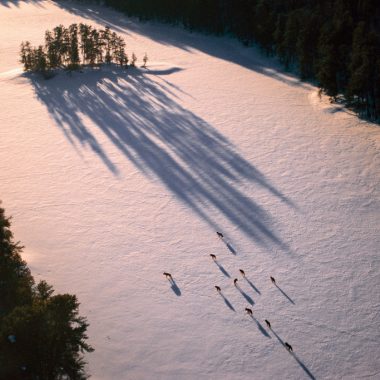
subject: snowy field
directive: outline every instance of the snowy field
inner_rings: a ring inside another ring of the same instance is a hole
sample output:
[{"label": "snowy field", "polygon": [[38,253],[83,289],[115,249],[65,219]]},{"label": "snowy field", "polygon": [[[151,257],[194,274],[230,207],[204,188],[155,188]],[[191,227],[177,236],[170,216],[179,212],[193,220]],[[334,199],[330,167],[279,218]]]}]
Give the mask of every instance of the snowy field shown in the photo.
[{"label": "snowy field", "polygon": [[[107,8],[63,2],[1,0],[0,9],[0,196],[8,215],[13,215],[13,231],[26,247],[25,256],[35,277],[50,281],[57,291],[77,294],[81,303],[81,314],[88,317],[90,342],[97,351],[87,356],[89,373],[97,380],[126,379],[369,379],[380,379],[380,190],[380,128],[360,120],[345,110],[318,97],[317,89],[288,75],[267,58],[231,39],[200,35],[167,26],[139,23]],[[17,56],[21,40],[42,43],[45,29],[82,21],[99,26],[108,25],[126,38],[128,53],[135,52],[140,62],[145,52],[149,55],[148,70],[138,69],[126,72],[112,68],[69,74],[62,73],[48,81],[23,74]],[[162,272],[171,272],[176,283],[172,287]],[[294,355],[285,350],[283,341],[293,345]],[[216,237],[216,230],[225,233],[225,242]],[[252,303],[253,318],[243,311]],[[264,323],[265,318],[272,323],[272,331]],[[273,285],[268,276],[276,277],[277,286]],[[213,286],[219,285],[223,291],[219,295]],[[239,273],[239,269],[245,269],[246,280]],[[233,286],[233,278],[239,278],[238,287]],[[217,263],[208,255],[216,254]]]}]

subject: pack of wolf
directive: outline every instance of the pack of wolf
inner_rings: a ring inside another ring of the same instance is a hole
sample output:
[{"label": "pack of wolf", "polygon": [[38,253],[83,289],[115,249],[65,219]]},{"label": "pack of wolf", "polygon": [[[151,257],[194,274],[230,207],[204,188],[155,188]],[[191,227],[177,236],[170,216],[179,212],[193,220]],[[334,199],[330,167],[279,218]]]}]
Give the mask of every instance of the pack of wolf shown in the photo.
[{"label": "pack of wolf", "polygon": [[[163,272],[163,274],[166,278],[168,280],[172,283],[174,283],[174,280],[172,274],[167,272]],[[245,313],[251,317],[253,318],[254,313],[252,307],[246,307],[245,309]],[[282,343],[282,344],[291,354],[293,351],[293,347],[287,342]],[[216,231],[217,237],[223,241],[226,241],[223,239],[225,239],[224,235],[222,232]],[[265,323],[267,327],[271,332],[272,330],[272,326],[269,320],[265,319]],[[216,291],[220,294],[222,294],[222,290],[220,286],[216,285],[215,286]],[[271,282],[276,286],[277,286],[275,278],[273,276],[269,276]],[[239,269],[240,274],[244,279],[246,276],[245,272],[243,269]],[[210,254],[211,259],[215,262],[217,262],[217,258],[215,254]],[[238,288],[238,278],[235,278],[233,281],[234,286]]]}]

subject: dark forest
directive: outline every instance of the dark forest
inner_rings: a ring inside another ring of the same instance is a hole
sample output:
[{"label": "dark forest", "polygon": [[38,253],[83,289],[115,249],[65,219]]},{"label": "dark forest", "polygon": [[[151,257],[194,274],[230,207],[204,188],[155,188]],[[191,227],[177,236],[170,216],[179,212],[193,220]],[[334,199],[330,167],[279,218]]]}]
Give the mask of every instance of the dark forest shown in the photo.
[{"label": "dark forest", "polygon": [[278,57],[286,69],[297,72],[301,79],[315,81],[324,93],[331,97],[333,101],[342,100],[362,117],[376,121],[380,121],[380,3],[376,0],[197,0],[181,0],[180,7],[178,0],[105,0],[105,4],[122,11],[129,16],[136,16],[141,20],[155,20],[172,24],[179,24],[189,29],[221,35],[226,34],[235,36],[246,45],[257,44],[265,54]]}]

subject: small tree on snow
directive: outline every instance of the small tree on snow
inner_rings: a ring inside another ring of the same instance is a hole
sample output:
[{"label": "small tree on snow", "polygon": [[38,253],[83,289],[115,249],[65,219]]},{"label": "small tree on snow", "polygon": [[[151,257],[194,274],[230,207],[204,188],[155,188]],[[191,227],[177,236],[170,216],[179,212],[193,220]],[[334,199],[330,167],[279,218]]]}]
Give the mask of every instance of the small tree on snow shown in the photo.
[{"label": "small tree on snow", "polygon": [[143,63],[142,67],[145,68],[146,68],[147,62],[148,62],[148,58],[147,53],[145,53],[143,59]]},{"label": "small tree on snow", "polygon": [[131,67],[135,67],[136,65],[137,58],[135,54],[136,53],[132,53],[131,61],[130,65]]}]

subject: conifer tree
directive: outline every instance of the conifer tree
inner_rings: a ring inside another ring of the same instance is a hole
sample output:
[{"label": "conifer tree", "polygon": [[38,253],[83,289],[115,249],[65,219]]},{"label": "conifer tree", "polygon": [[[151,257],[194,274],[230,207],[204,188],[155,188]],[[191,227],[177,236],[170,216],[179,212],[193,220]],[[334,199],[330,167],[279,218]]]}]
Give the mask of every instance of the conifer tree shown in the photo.
[{"label": "conifer tree", "polygon": [[349,68],[351,73],[347,93],[350,99],[354,98],[354,103],[361,111],[365,113],[367,117],[373,118],[377,117],[376,108],[378,107],[375,86],[379,79],[380,68],[378,66],[380,59],[376,46],[378,45],[377,37],[373,32],[369,32],[364,22],[358,24],[354,32],[351,64]]},{"label": "conifer tree", "polygon": [[101,32],[96,30],[94,33],[95,38],[94,39],[94,45],[96,56],[96,60],[98,64],[100,64],[104,63],[105,59],[104,58],[104,49],[105,45],[103,40],[101,36]]},{"label": "conifer tree", "polygon": [[115,62],[121,66],[122,67],[126,65],[128,60],[127,56],[125,52],[125,43],[123,39],[121,37],[117,36],[115,38],[115,43],[114,58]]},{"label": "conifer tree", "polygon": [[118,62],[117,58],[116,60],[117,51],[120,50],[121,46],[119,46],[120,43],[122,39],[120,37],[120,40],[115,32],[112,32],[110,38],[110,46],[111,62],[119,63]]},{"label": "conifer tree", "polygon": [[90,37],[92,30],[91,26],[82,23],[79,25],[80,43],[80,47],[82,54],[82,59],[84,64],[86,64],[89,59],[90,53],[91,48]]},{"label": "conifer tree", "polygon": [[20,52],[20,61],[23,65],[24,66],[24,70],[26,71],[30,70],[32,65],[31,62],[31,49],[30,42],[28,41],[21,43]]},{"label": "conifer tree", "polygon": [[319,49],[318,47],[320,58],[318,64],[317,78],[319,81],[320,87],[326,92],[328,96],[334,98],[337,96],[338,92],[337,76],[338,66],[337,57],[332,39],[333,33],[332,27],[330,25],[326,25],[321,34],[319,42]]},{"label": "conifer tree", "polygon": [[90,65],[95,65],[96,63],[100,63],[99,64],[103,62],[103,49],[104,43],[100,32],[96,29],[92,29],[91,32],[89,42],[89,54],[88,56]]},{"label": "conifer tree", "polygon": [[64,28],[63,25],[59,25],[53,29],[54,48],[56,49],[56,55],[57,59],[56,66],[52,66],[54,67],[58,67],[62,65],[64,61],[64,56],[66,51],[65,44]]},{"label": "conifer tree", "polygon": [[45,72],[47,68],[47,64],[46,55],[45,53],[42,45],[38,45],[40,46],[35,50],[35,71],[38,71],[43,73]]},{"label": "conifer tree", "polygon": [[50,31],[46,31],[45,36],[45,47],[47,54],[48,67],[51,68],[55,68],[59,66],[60,60],[59,52],[58,48],[57,43],[54,38],[52,33]]},{"label": "conifer tree", "polygon": [[136,53],[132,53],[130,66],[133,67],[137,66],[136,65],[137,58],[135,54]]},{"label": "conifer tree", "polygon": [[72,68],[77,68],[80,62],[79,52],[78,39],[78,28],[77,24],[73,24],[69,26],[69,37],[70,42],[69,53],[69,66]]},{"label": "conifer tree", "polygon": [[26,262],[21,259],[21,253],[23,248],[19,243],[14,241],[12,231],[10,230],[11,222],[11,218],[6,218],[4,209],[1,206],[0,200],[0,322],[3,316],[15,307],[25,304],[30,304],[32,299],[32,288],[34,281]]},{"label": "conifer tree", "polygon": [[105,58],[104,56],[105,63],[110,64],[112,60],[112,53],[111,34],[110,29],[107,25],[103,31],[101,31],[101,36],[105,49]]},{"label": "conifer tree", "polygon": [[142,67],[145,68],[146,68],[148,60],[147,52],[146,54],[145,52],[143,59],[143,63]]},{"label": "conifer tree", "polygon": [[317,9],[316,13],[311,13],[307,11],[302,13],[299,20],[300,24],[300,28],[297,39],[297,58],[299,66],[300,75],[302,79],[312,78],[315,72],[315,68],[317,59],[316,49],[310,48],[318,45],[319,31],[318,26],[320,22],[320,14],[318,13],[319,9]]}]

